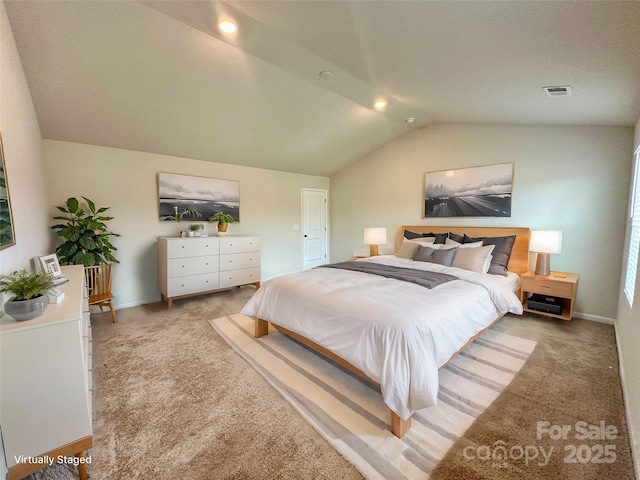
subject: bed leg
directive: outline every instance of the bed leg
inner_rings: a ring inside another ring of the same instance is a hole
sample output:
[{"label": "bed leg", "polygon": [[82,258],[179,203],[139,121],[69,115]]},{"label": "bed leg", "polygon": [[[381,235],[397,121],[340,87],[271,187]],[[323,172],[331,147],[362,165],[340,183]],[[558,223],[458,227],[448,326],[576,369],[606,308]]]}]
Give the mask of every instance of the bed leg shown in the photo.
[{"label": "bed leg", "polygon": [[257,338],[268,334],[268,321],[262,319],[256,318],[255,321],[255,325],[254,336]]},{"label": "bed leg", "polygon": [[406,432],[410,429],[411,425],[411,417],[403,421],[395,412],[391,411],[391,430],[394,435],[399,438],[402,438]]}]

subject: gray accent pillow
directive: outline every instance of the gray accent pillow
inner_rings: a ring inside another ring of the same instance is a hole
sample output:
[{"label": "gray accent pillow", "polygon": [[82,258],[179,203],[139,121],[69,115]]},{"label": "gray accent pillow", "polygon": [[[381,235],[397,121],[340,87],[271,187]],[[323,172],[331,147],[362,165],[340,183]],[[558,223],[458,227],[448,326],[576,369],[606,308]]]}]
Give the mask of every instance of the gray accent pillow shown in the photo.
[{"label": "gray accent pillow", "polygon": [[420,245],[417,243],[409,241],[403,241],[396,255],[399,258],[410,259],[414,259],[415,256]]},{"label": "gray accent pillow", "polygon": [[404,234],[404,238],[410,240],[418,240],[422,237],[435,237],[435,244],[444,244],[447,237],[448,233],[439,234],[435,233],[422,233],[422,234],[414,232],[407,230],[405,230]]},{"label": "gray accent pillow", "polygon": [[414,260],[419,261],[439,264],[448,267],[452,265],[456,252],[457,248],[445,249],[436,249],[420,245],[414,259]]},{"label": "gray accent pillow", "polygon": [[452,266],[455,267],[467,270],[481,273],[485,273],[484,268],[485,261],[491,254],[494,249],[494,245],[487,245],[489,246],[484,246],[469,248],[459,248],[453,260]]},{"label": "gray accent pillow", "polygon": [[493,250],[491,264],[488,273],[505,276],[507,275],[507,268],[512,250],[516,239],[516,235],[501,237],[488,237],[474,238],[468,237],[465,233],[465,243],[467,243],[482,240],[484,245],[495,245],[495,249]]}]

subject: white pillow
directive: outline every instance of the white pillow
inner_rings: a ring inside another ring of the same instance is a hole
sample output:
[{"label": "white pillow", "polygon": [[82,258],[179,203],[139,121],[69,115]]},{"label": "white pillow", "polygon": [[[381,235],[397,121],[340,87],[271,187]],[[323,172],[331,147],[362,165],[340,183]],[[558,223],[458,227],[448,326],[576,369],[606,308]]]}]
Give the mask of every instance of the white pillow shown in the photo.
[{"label": "white pillow", "polygon": [[403,241],[404,242],[406,241],[419,244],[419,245],[428,246],[433,245],[436,239],[435,237],[416,237],[418,238],[410,239],[404,238]]},{"label": "white pillow", "polygon": [[483,241],[472,242],[468,243],[460,243],[449,238],[448,237],[445,241],[445,245],[450,245],[459,247],[464,248],[470,248],[479,247],[483,246]]},{"label": "white pillow", "polygon": [[[471,248],[459,248],[457,251],[452,263],[453,267],[461,268],[466,270],[473,271],[480,273],[487,273],[488,268],[485,269],[487,262],[487,258],[490,257],[495,245],[488,245],[486,246]],[[489,260],[489,266],[490,264],[490,258]]]},{"label": "white pillow", "polygon": [[492,254],[491,256],[490,254],[485,260],[482,271],[482,273],[487,273],[489,269],[491,266],[491,262],[493,258]]},{"label": "white pillow", "polygon": [[447,250],[455,248],[457,248],[457,246],[456,245],[448,244],[432,244],[428,245],[425,245],[434,249],[438,249]]}]

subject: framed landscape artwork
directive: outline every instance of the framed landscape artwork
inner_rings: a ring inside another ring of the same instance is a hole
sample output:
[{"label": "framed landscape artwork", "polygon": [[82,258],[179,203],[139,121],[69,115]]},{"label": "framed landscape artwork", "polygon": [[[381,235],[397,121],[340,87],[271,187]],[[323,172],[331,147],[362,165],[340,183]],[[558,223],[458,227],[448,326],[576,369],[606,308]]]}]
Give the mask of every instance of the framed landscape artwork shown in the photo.
[{"label": "framed landscape artwork", "polygon": [[185,221],[193,221],[204,222],[216,212],[221,212],[231,215],[236,223],[239,222],[239,182],[212,178],[159,172],[158,176],[159,198],[159,221],[174,221],[178,219]]},{"label": "framed landscape artwork", "polygon": [[425,173],[424,217],[511,217],[511,202],[513,182],[513,163],[506,163],[484,166]]}]

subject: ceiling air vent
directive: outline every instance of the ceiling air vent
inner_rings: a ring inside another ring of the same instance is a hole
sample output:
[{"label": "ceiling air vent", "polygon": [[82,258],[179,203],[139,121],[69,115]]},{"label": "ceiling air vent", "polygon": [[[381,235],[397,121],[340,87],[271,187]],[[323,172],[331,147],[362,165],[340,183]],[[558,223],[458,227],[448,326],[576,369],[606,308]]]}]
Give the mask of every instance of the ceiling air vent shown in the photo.
[{"label": "ceiling air vent", "polygon": [[542,88],[548,97],[563,97],[572,96],[571,86],[567,85],[565,86],[547,86]]}]

